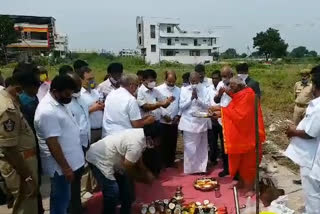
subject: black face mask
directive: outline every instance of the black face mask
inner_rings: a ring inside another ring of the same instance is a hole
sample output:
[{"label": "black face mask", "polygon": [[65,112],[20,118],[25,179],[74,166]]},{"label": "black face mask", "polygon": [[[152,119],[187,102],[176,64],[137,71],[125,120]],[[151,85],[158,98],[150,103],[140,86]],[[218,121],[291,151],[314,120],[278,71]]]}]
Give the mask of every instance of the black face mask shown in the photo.
[{"label": "black face mask", "polygon": [[60,98],[58,101],[59,103],[64,104],[69,104],[71,102],[72,98]]}]

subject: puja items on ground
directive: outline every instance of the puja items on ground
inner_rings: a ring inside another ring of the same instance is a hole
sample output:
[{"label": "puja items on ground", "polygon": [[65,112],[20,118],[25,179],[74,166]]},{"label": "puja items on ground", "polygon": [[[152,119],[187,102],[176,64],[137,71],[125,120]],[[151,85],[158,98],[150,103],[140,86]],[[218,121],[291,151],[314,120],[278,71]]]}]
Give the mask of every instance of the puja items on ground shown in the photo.
[{"label": "puja items on ground", "polygon": [[203,203],[199,202],[193,202],[188,204],[183,207],[183,211],[182,214],[227,214],[227,210],[228,209],[224,208],[217,209],[215,205],[208,200],[204,200]]},{"label": "puja items on ground", "polygon": [[214,178],[210,177],[203,177],[195,180],[194,184],[194,188],[201,191],[211,191],[213,190],[218,191],[220,186],[219,185],[218,181]]}]

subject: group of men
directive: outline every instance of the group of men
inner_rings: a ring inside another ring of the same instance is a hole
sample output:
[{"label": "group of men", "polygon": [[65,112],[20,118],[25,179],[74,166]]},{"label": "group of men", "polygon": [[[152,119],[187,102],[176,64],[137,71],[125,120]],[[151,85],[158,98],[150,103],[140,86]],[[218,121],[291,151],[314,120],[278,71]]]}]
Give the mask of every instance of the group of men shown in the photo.
[{"label": "group of men", "polygon": [[[301,181],[295,181],[295,183],[300,182],[302,183],[302,187],[304,194],[306,213],[309,214],[313,214],[320,213],[320,149],[319,145],[320,133],[319,121],[320,117],[320,98],[320,66],[316,66],[310,70],[305,70],[301,71],[301,80],[295,84],[295,105],[293,119],[293,123],[286,131],[287,136],[290,138],[290,143],[285,153],[293,162],[300,166]],[[311,76],[311,82],[310,79],[310,74]]]},{"label": "group of men", "polygon": [[[41,175],[49,176],[51,184],[50,203],[50,214],[82,213],[81,198],[81,182],[83,174],[87,173],[87,191],[92,191],[90,178],[93,174],[103,192],[105,213],[115,213],[116,207],[120,200],[122,213],[130,213],[131,204],[134,200],[133,180],[148,183],[160,174],[161,170],[168,167],[176,167],[175,159],[178,133],[182,132],[184,147],[184,174],[206,173],[209,165],[216,165],[219,156],[223,163],[223,171],[219,172],[219,177],[239,175],[238,187],[243,189],[245,195],[252,193],[255,180],[256,164],[255,148],[256,138],[252,132],[256,127],[254,115],[255,109],[255,102],[259,103],[261,94],[259,84],[248,76],[248,66],[245,62],[236,66],[237,76],[228,65],[211,73],[211,78],[206,77],[205,66],[200,64],[196,66],[193,72],[183,75],[183,85],[180,89],[176,84],[177,76],[175,72],[170,70],[166,71],[164,82],[157,86],[157,73],[149,68],[134,74],[124,73],[122,63],[111,63],[107,69],[107,78],[99,86],[95,81],[94,73],[86,61],[76,60],[72,66],[64,65],[59,70],[59,74],[50,82],[46,69],[29,64],[19,64],[11,76],[5,82],[5,88],[0,90],[1,107],[0,112],[0,172],[6,182],[8,191],[13,195],[13,213],[43,213],[40,191]],[[260,143],[265,140],[265,135],[260,105],[258,105]]]}]

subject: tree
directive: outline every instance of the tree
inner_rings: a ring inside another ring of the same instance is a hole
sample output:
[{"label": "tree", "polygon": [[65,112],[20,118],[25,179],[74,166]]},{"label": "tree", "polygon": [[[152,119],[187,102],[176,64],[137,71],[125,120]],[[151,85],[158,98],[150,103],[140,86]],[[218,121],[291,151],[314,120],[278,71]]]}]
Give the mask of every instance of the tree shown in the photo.
[{"label": "tree", "polygon": [[247,54],[245,53],[243,53],[239,56],[242,58],[246,58],[247,56]]},{"label": "tree", "polygon": [[253,38],[253,43],[254,41],[253,47],[258,49],[259,54],[264,55],[267,61],[268,61],[270,57],[281,57],[285,56],[287,52],[288,44],[282,39],[278,30],[271,28],[270,28],[265,32],[263,32],[257,33],[256,37]]},{"label": "tree", "polygon": [[230,59],[238,57],[238,55],[235,49],[234,48],[230,48],[228,49],[223,53],[221,55],[223,58]]},{"label": "tree", "polygon": [[308,56],[313,57],[317,57],[318,55],[318,53],[317,52],[313,50],[314,51],[310,51],[308,54]]},{"label": "tree", "polygon": [[0,16],[0,52],[4,55],[5,59],[5,62],[8,63],[7,54],[7,45],[8,45],[17,41],[17,36],[16,32],[14,28],[14,22],[7,16]]},{"label": "tree", "polygon": [[308,55],[309,52],[306,47],[302,46],[298,46],[300,47],[295,48],[291,51],[290,56],[296,58],[302,58]]}]

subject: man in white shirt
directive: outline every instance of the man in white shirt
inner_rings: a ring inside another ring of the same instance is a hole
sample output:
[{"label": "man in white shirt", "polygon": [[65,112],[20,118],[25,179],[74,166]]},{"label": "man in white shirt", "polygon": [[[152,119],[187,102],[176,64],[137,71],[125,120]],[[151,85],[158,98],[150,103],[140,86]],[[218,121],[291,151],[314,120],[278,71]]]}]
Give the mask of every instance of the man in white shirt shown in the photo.
[{"label": "man in white shirt", "polygon": [[197,65],[196,65],[194,70],[200,75],[200,84],[204,85],[203,86],[207,88],[211,86],[212,86],[212,79],[207,77],[206,78],[205,67],[203,64],[199,64]]},{"label": "man in white shirt", "polygon": [[[223,105],[224,105],[228,104],[231,100],[232,99],[224,92],[228,90],[229,90],[230,79],[234,76],[232,68],[229,66],[224,66],[221,70],[221,77],[224,87],[221,87],[218,92],[219,93],[215,96],[214,100],[216,103],[220,103]],[[230,100],[225,102],[224,99],[224,98],[228,99],[228,96],[230,99]]]},{"label": "man in white shirt", "polygon": [[306,111],[306,114],[304,118],[297,127],[291,126],[286,133],[289,138],[291,138],[291,142],[285,153],[290,159],[300,166],[300,171],[305,200],[306,214],[316,214],[320,213],[320,151],[319,147],[320,137],[320,122],[319,124],[320,116],[320,66],[314,67],[311,72],[312,76],[313,92],[315,98],[310,103]]},{"label": "man in white shirt", "polygon": [[39,141],[40,153],[42,164],[43,173],[51,178],[50,213],[55,214],[66,213],[68,208],[71,195],[71,188],[70,184],[74,181],[75,177],[74,172],[81,168],[84,164],[84,156],[80,142],[80,130],[78,125],[70,110],[66,105],[70,103],[72,99],[72,95],[76,87],[74,82],[71,77],[65,75],[55,77],[51,85],[50,92],[41,101],[38,106],[36,111],[34,124],[37,135]]},{"label": "man in white shirt", "polygon": [[42,66],[38,66],[39,72],[40,70],[39,76],[40,82],[41,80],[41,84],[39,88],[37,96],[39,101],[49,92],[50,87],[50,83],[48,75],[48,71],[43,67]]},{"label": "man in white shirt", "polygon": [[77,60],[74,64],[74,68],[76,73],[78,74],[82,81],[82,87],[80,92],[81,94],[81,98],[86,105],[89,106],[89,114],[91,131],[90,136],[91,136],[90,143],[94,143],[101,139],[102,135],[102,122],[104,106],[104,102],[101,98],[99,92],[95,89],[96,85],[93,72],[89,67],[88,63],[82,60]]},{"label": "man in white shirt", "polygon": [[138,90],[137,100],[139,105],[141,109],[142,116],[150,115],[150,114],[154,116],[155,117],[157,121],[159,121],[161,117],[161,113],[160,108],[166,108],[174,101],[174,97],[168,97],[166,98],[162,96],[160,92],[156,89],[155,90],[156,84],[157,75],[155,71],[150,69],[148,69],[143,72],[143,77],[144,81],[143,83]]},{"label": "man in white shirt", "polygon": [[132,194],[130,184],[130,177],[139,182],[151,183],[154,177],[150,171],[145,166],[142,157],[143,153],[147,146],[148,142],[153,140],[154,137],[157,137],[157,130],[152,130],[144,128],[146,129],[128,129],[109,135],[91,146],[87,153],[86,158],[92,168],[94,174],[102,190],[103,195],[104,213],[107,214],[116,214],[116,208],[120,198],[121,205],[121,209],[120,213],[124,214],[128,214],[132,213],[131,209],[132,199]]},{"label": "man in white shirt", "polygon": [[[211,120],[212,124],[212,130],[208,130],[208,136],[209,134],[208,142],[210,150],[209,154],[209,158],[212,163],[217,162],[217,159],[219,155],[218,138],[220,141],[220,154],[223,164],[223,171],[219,173],[219,177],[223,177],[229,174],[228,163],[228,157],[225,153],[224,146],[223,133],[221,124],[218,122],[222,119],[216,120],[217,119],[213,119]],[[218,93],[220,89],[224,86],[223,82],[221,80],[221,75],[219,70],[216,70],[211,73],[212,81],[213,85],[209,88],[210,106],[218,106],[221,104],[216,102],[215,103],[214,98]]]},{"label": "man in white shirt", "polygon": [[174,101],[166,108],[161,108],[161,119],[160,119],[162,135],[161,136],[161,146],[160,144],[161,150],[162,160],[165,166],[166,167],[170,167],[174,166],[175,157],[178,135],[178,125],[180,118],[179,106],[180,94],[180,88],[176,86],[176,73],[173,71],[165,71],[165,83],[155,88],[162,94],[163,97],[175,97]]},{"label": "man in white shirt", "polygon": [[208,121],[210,119],[204,118],[198,118],[197,116],[199,112],[207,112],[209,105],[209,98],[207,94],[206,88],[200,83],[200,77],[198,73],[192,72],[190,75],[190,81],[191,85],[187,87],[182,88],[180,98],[180,102],[179,106],[182,114],[181,115],[180,122],[178,128],[183,131],[184,149],[184,173],[188,174],[199,173],[205,173],[206,171],[208,159],[208,135],[207,137]]},{"label": "man in white shirt", "polygon": [[104,137],[123,130],[133,128],[142,128],[146,125],[153,123],[155,121],[153,116],[149,115],[143,118],[141,116],[140,110],[136,99],[133,95],[136,91],[138,87],[139,81],[137,76],[133,74],[124,74],[121,79],[119,88],[111,92],[106,99],[105,103],[106,103],[104,112],[103,123],[103,129],[102,136]]},{"label": "man in white shirt", "polygon": [[107,71],[108,78],[103,82],[101,82],[97,88],[100,94],[103,94],[105,100],[106,98],[110,92],[120,87],[120,80],[123,73],[123,65],[120,63],[112,63],[108,66]]}]

